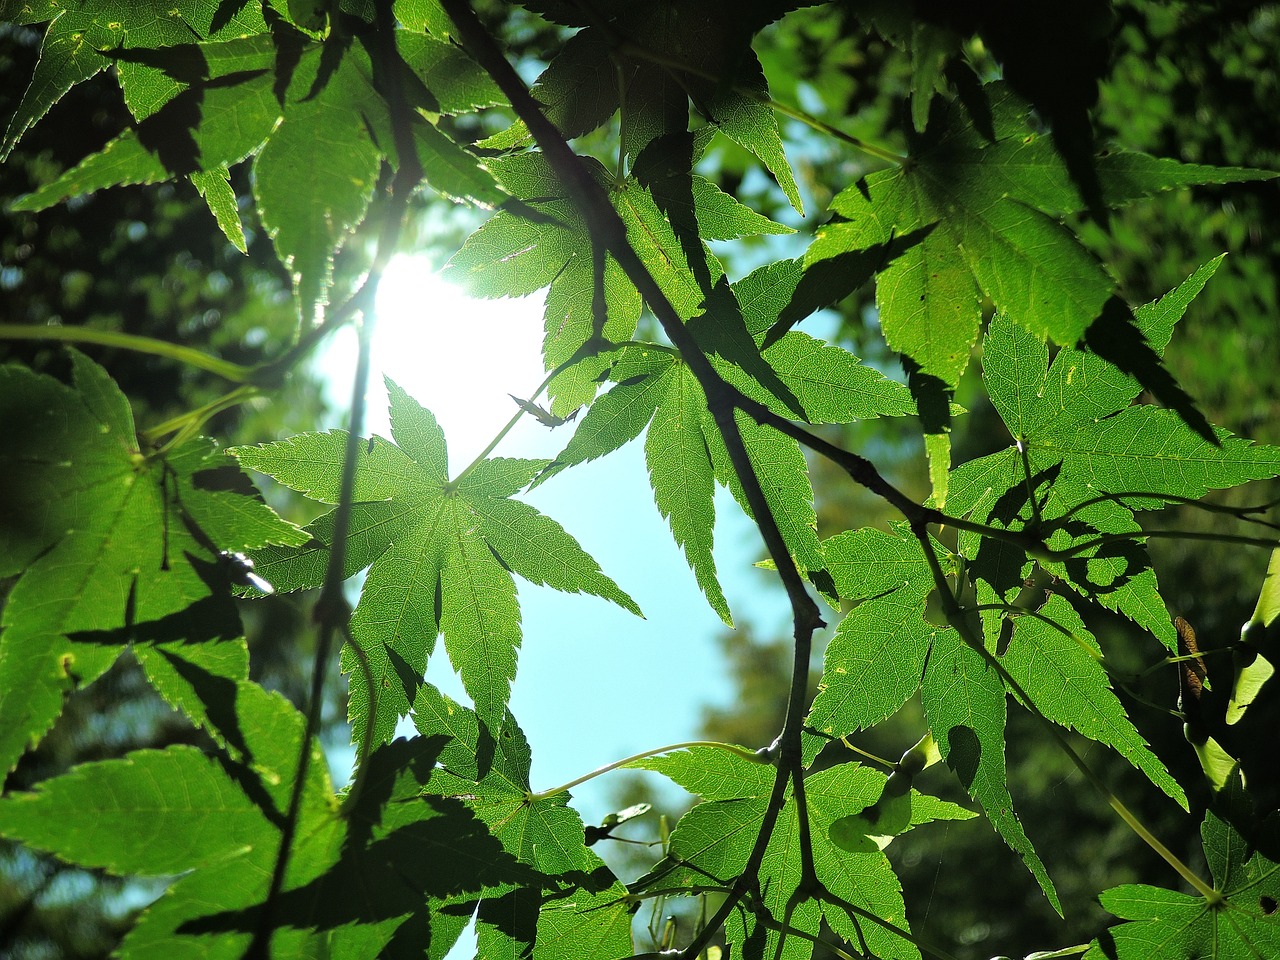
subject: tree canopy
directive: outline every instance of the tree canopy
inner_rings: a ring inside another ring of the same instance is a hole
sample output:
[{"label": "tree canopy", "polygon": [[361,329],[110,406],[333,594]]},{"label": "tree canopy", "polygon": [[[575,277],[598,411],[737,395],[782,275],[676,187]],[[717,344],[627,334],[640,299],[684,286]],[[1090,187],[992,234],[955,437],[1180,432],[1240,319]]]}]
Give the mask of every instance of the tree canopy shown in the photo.
[{"label": "tree canopy", "polygon": [[[164,893],[139,912],[116,948],[119,956],[444,956],[473,921],[479,957],[943,957],[962,950],[919,935],[894,853],[910,832],[973,831],[980,816],[1023,867],[1015,878],[966,862],[971,887],[1016,884],[1062,915],[1094,896],[1109,914],[1079,943],[1039,942],[1040,956],[1164,960],[1280,954],[1277,779],[1270,765],[1280,565],[1271,507],[1242,486],[1280,477],[1280,450],[1240,432],[1265,432],[1259,389],[1237,396],[1194,355],[1232,337],[1254,338],[1240,369],[1276,345],[1275,240],[1250,213],[1275,208],[1276,149],[1256,113],[1229,114],[1232,82],[1263,103],[1278,10],[1245,6],[1215,35],[1194,32],[1195,11],[1153,5],[718,1],[176,0],[172,4],[0,0],[5,41],[30,76],[0,146],[8,203],[1,283],[15,294],[0,335],[14,353],[0,369],[0,578],[1,837],[26,849]],[[534,790],[531,746],[509,706],[523,637],[516,579],[642,611],[621,584],[523,493],[640,440],[654,502],[711,610],[733,626],[713,540],[718,486],[755,525],[791,620],[790,682],[777,677],[767,742],[699,741],[647,750],[610,766],[659,774],[697,798],[635,877],[599,854],[644,804],[584,825],[566,786]],[[543,384],[516,412],[565,431],[562,452],[542,461],[498,455],[509,426],[471,463],[452,462],[436,416],[391,381],[389,437],[364,429],[374,297],[391,257],[416,245],[420,210],[449,202],[489,211],[480,226],[451,246],[446,274],[476,297],[544,297]],[[1163,872],[1059,888],[1008,763],[1015,729],[1049,744]],[[32,762],[125,662],[155,691],[183,733],[134,749]],[[1250,610],[1199,639],[1158,564],[1164,543],[1248,548]],[[245,638],[271,597],[304,592],[315,626],[308,695],[290,703]],[[345,429],[323,430],[298,392],[315,349],[349,325],[361,344]],[[345,684],[355,770],[345,787],[332,782],[319,741],[334,666]],[[1220,135],[1170,140],[1196,84],[1177,67],[1184,47],[1189,71],[1221,70],[1205,98]],[[1209,251],[1171,239],[1217,197]],[[445,659],[461,678],[463,703],[424,680],[428,661]],[[41,134],[93,113],[71,148]],[[809,332],[834,307],[844,321],[829,340]],[[918,445],[918,483],[898,476],[908,444]],[[878,758],[860,736],[885,729],[893,754]],[[285,416],[235,418],[266,398]],[[832,509],[854,487],[874,506]],[[1186,816],[1148,816],[1153,796]],[[940,764],[959,789],[930,789]]]}]

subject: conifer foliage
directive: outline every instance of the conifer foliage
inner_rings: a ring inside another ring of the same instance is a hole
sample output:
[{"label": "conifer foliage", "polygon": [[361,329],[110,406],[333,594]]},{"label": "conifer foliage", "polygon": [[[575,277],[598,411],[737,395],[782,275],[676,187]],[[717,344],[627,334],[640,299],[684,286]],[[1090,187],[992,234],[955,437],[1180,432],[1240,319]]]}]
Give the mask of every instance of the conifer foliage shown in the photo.
[{"label": "conifer foliage", "polygon": [[[474,915],[479,956],[615,960],[636,955],[913,958],[944,955],[914,936],[886,846],[915,827],[984,817],[1057,911],[1066,907],[1020,818],[1005,766],[1009,710],[1028,712],[1170,868],[1165,887],[1130,884],[1097,893],[1117,922],[1065,955],[1131,960],[1280,956],[1280,833],[1252,800],[1228,736],[1268,688],[1278,581],[1268,579],[1239,651],[1241,683],[1213,699],[1184,679],[1183,717],[1216,795],[1202,822],[1207,871],[1186,863],[1092,773],[1064,729],[1115,752],[1184,809],[1189,793],[1131,722],[1091,614],[1103,609],[1132,624],[1126,642],[1153,664],[1185,655],[1145,545],[1144,515],[1280,473],[1280,451],[1218,429],[1164,368],[1179,323],[1223,259],[1192,265],[1185,281],[1152,303],[1132,304],[1074,227],[1161,191],[1271,179],[1269,171],[1182,163],[1093,142],[1088,114],[1106,67],[1107,4],[1083,4],[1069,27],[1015,4],[843,4],[829,12],[903,47],[913,64],[896,147],[868,143],[773,97],[759,51],[806,3],[795,0],[538,0],[473,8],[468,0],[0,0],[0,21],[44,32],[38,64],[0,148],[5,156],[72,86],[110,70],[134,121],[107,144],[14,205],[32,213],[101,189],[189,180],[229,243],[245,250],[259,224],[292,279],[298,334],[256,368],[143,336],[22,329],[69,342],[67,379],[13,362],[0,367],[0,572],[5,584],[0,641],[0,773],[8,774],[57,722],[65,700],[126,655],[213,746],[180,745],[94,761],[0,800],[0,836],[114,875],[176,878],[122,941],[120,957],[443,957]],[[696,795],[647,874],[624,883],[592,848],[613,826],[585,828],[566,790],[533,790],[530,746],[509,706],[522,637],[515,578],[641,610],[560,523],[522,500],[522,492],[641,438],[654,501],[712,610],[733,623],[712,551],[713,493],[723,485],[758,528],[791,609],[795,649],[789,701],[773,745],[704,744],[631,758]],[[358,400],[349,427],[228,448],[203,434],[217,409],[270,394],[336,328],[362,323],[418,190],[492,211],[452,256],[447,272],[475,296],[498,298],[545,291],[544,386],[519,411],[560,426],[568,440],[552,461],[489,456],[457,465],[433,413],[390,382],[391,437],[364,436]],[[352,783],[335,789],[317,744],[319,695],[305,714],[252,681],[237,607],[268,591],[316,590],[316,691],[340,646],[357,761]],[[128,398],[90,354],[101,343],[194,365],[228,381],[223,401],[140,431]],[[795,231],[746,203],[714,159],[727,143],[799,212],[805,176],[825,176],[830,208],[813,237],[734,281],[723,261],[727,243]],[[933,495],[918,503],[829,426],[877,418],[924,435]],[[902,383],[798,325],[862,288],[873,289],[882,336],[909,373]],[[898,512],[892,525],[819,530],[810,465],[825,458]],[[997,453],[952,464],[953,392],[976,355],[986,393],[1007,434]],[[826,746],[887,720],[918,697],[924,737],[895,764],[829,760]],[[872,167],[853,183],[792,167],[779,117],[804,120]],[[632,920],[664,897],[703,902],[696,925],[652,938]],[[261,475],[323,506],[304,528],[277,517],[252,485]],[[555,40],[531,89],[512,65],[515,21]],[[1265,553],[1277,540],[1262,511],[1223,516],[1222,536]],[[972,809],[915,790],[913,776],[938,761],[955,772]],[[352,293],[334,282],[334,257],[355,239],[373,250],[369,275]],[[423,679],[429,658],[447,657],[471,700],[458,704]],[[835,622],[814,699],[808,677],[815,632]],[[247,163],[253,195],[236,196],[230,170]],[[342,583],[365,572],[353,609]]]}]

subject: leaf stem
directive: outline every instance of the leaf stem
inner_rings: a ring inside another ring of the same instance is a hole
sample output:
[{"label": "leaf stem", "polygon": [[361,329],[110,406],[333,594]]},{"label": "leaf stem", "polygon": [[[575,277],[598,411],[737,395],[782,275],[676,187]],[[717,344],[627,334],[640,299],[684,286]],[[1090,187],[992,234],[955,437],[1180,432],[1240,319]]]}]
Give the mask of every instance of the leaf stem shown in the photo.
[{"label": "leaf stem", "polygon": [[251,368],[215,357],[195,349],[155,338],[93,328],[46,325],[0,325],[0,340],[52,340],[71,343],[85,343],[167,358],[214,374],[235,383],[244,384],[252,378]]},{"label": "leaf stem", "polygon": [[888,769],[893,770],[899,766],[896,762],[887,760],[869,752],[857,746],[850,741],[847,736],[843,736],[838,739],[847,749]]},{"label": "leaf stem", "polygon": [[225,410],[260,396],[262,392],[258,387],[245,384],[202,406],[140,432],[140,438],[145,445],[154,445],[163,437],[176,432],[175,436],[165,445],[166,449],[177,445],[196,431],[213,416]]},{"label": "leaf stem", "polygon": [[[516,412],[483,449],[456,477],[448,481],[447,488],[452,489],[462,482],[468,475],[487,459],[525,414],[524,409],[518,407]],[[572,363],[576,362],[581,358],[575,355],[549,372],[528,399],[531,404],[546,390],[552,381]]]},{"label": "leaf stem", "polygon": [[679,750],[695,747],[705,747],[719,749],[754,763],[769,763],[761,754],[743,747],[716,741],[695,740],[677,743],[650,749],[604,765],[590,772],[559,786],[541,791],[528,793],[526,798],[533,801],[547,799],[558,795],[594,778],[647,758]]}]

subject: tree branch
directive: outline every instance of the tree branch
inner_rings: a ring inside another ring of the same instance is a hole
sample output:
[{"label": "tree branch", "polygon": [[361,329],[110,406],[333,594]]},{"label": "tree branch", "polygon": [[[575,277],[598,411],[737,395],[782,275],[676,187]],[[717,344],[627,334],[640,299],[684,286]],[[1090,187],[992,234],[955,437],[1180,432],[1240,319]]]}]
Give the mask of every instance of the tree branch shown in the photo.
[{"label": "tree branch", "polygon": [[507,97],[519,118],[526,124],[558,178],[581,211],[595,242],[612,256],[641,295],[703,389],[751,511],[786,590],[793,613],[795,644],[791,687],[779,745],[779,771],[761,827],[744,872],[702,935],[683,952],[685,957],[695,956],[737,903],[760,868],[772,831],[783,805],[787,782],[801,771],[800,733],[807,702],[808,675],[813,633],[823,624],[817,605],[809,595],[756,476],[734,415],[741,404],[741,395],[723,380],[697,345],[680,316],[630,244],[625,225],[602,188],[595,182],[557,128],[550,122],[465,0],[441,0],[441,5],[457,27],[460,40]]}]

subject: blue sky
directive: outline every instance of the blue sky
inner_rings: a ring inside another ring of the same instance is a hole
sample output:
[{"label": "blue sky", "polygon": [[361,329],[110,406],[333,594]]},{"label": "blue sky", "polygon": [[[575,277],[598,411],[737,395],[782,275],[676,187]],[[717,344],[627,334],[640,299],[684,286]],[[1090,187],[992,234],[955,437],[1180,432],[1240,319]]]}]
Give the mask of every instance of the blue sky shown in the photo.
[{"label": "blue sky", "polygon": [[[652,499],[640,440],[608,457],[564,472],[523,498],[562,524],[646,613],[643,620],[605,601],[518,582],[523,622],[523,642],[511,706],[533,747],[532,787],[545,790],[632,753],[696,737],[703,705],[728,702],[732,696],[715,637],[725,628],[704,600]],[[473,301],[436,277],[427,261],[406,257],[398,260],[383,281],[374,351],[375,376],[366,431],[389,435],[381,373],[390,376],[436,416],[446,433],[451,471],[456,473],[485,447],[517,408],[507,393],[527,397],[541,380],[542,298]],[[726,491],[717,496],[716,560],[735,619],[770,630],[786,624],[785,598],[751,562],[761,554],[758,536]],[[552,458],[570,438],[572,425],[550,430],[526,416],[493,455]],[[322,358],[334,409],[343,410],[347,401],[355,346],[354,335],[336,340]],[[610,811],[607,777],[574,789],[575,805],[590,823]],[[467,701],[440,647],[427,677],[456,699]]]}]

